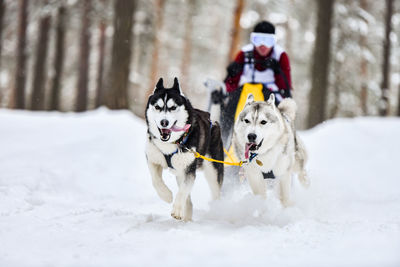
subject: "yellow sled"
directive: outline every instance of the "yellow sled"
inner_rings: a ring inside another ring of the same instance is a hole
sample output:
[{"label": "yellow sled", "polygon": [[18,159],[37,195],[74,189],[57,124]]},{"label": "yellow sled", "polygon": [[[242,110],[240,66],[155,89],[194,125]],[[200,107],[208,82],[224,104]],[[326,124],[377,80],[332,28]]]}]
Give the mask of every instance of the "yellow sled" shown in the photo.
[{"label": "yellow sled", "polygon": [[[240,113],[243,109],[246,103],[247,98],[249,94],[253,94],[254,98],[254,101],[264,101],[263,86],[261,83],[255,84],[245,83],[243,86],[242,92],[241,92],[237,106],[236,111],[234,118],[235,122],[238,117]],[[233,145],[231,143],[231,145],[228,151],[227,156],[224,161],[231,162],[238,162],[238,160],[235,156]]]}]

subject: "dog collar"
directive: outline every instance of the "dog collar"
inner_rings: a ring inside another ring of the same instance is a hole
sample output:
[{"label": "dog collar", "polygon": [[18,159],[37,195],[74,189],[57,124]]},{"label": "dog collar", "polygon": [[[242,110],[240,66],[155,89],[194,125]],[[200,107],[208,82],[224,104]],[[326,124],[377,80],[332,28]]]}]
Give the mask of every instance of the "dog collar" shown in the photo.
[{"label": "dog collar", "polygon": [[[275,179],[275,176],[272,170],[268,172],[262,172],[263,178],[266,179]],[[259,155],[256,153],[250,153],[249,162],[250,162],[257,156]],[[256,160],[258,165],[260,165],[261,166],[259,161],[257,160]]]},{"label": "dog collar", "polygon": [[255,153],[250,152],[249,162],[250,162],[259,154]]},{"label": "dog collar", "polygon": [[181,147],[183,145],[187,142],[188,137],[190,128],[191,128],[191,124],[186,124],[184,128],[185,128],[185,131],[183,135],[176,141],[175,140],[175,144],[176,144]]},{"label": "dog collar", "polygon": [[164,155],[166,161],[169,168],[174,169],[171,162],[172,156],[178,153],[179,149],[181,149],[185,148],[184,144],[185,145],[188,139],[189,135],[190,123],[182,137],[178,139],[178,140],[174,142],[178,147],[175,151],[170,154],[166,155]]}]

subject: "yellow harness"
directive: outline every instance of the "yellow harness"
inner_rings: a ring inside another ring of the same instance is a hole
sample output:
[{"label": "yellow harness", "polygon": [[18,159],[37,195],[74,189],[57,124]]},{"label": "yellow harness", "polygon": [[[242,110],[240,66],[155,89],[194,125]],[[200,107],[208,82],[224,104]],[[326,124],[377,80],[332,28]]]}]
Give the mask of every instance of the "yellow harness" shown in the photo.
[{"label": "yellow harness", "polygon": [[210,161],[211,162],[215,162],[227,165],[236,166],[240,166],[240,167],[245,163],[247,163],[247,161],[244,161],[234,162],[233,157],[227,152],[225,148],[224,147],[224,151],[227,155],[232,161],[233,162],[222,161],[214,159],[207,157],[206,157],[195,151],[191,149],[192,150],[188,150],[194,154],[195,158],[200,158],[204,160]]},{"label": "yellow harness", "polygon": [[[253,94],[254,98],[254,101],[264,101],[264,95],[262,91],[264,85],[260,84],[255,84],[245,83],[244,85],[238,102],[234,119],[235,122],[240,113],[243,109],[246,103],[247,98],[249,94]],[[211,162],[215,162],[227,165],[236,166],[241,166],[249,161],[240,161],[238,162],[236,158],[233,154],[234,150],[232,145],[228,152],[224,147],[224,151],[227,156],[224,161],[222,161],[206,157],[193,150],[188,150],[193,153],[196,158],[201,158]],[[257,160],[256,159],[256,163],[261,166],[263,165],[261,161]]]}]

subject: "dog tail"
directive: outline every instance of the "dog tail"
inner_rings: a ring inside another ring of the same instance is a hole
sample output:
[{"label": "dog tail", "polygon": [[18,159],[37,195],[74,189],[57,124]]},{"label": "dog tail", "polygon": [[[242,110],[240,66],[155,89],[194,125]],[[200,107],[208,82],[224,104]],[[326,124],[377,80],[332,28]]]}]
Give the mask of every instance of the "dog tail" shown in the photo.
[{"label": "dog tail", "polygon": [[294,121],[296,116],[297,107],[296,103],[293,99],[289,98],[286,98],[282,100],[278,106],[278,109],[284,114],[292,121]]},{"label": "dog tail", "polygon": [[298,178],[301,183],[305,188],[309,188],[310,184],[310,181],[306,171],[304,169],[302,170],[298,173]]},{"label": "dog tail", "polygon": [[295,167],[295,171],[298,175],[298,178],[302,185],[307,188],[310,186],[310,182],[309,178],[305,169],[305,165],[307,160],[307,153],[305,149],[304,145],[297,135],[295,135],[295,163],[296,161]]}]

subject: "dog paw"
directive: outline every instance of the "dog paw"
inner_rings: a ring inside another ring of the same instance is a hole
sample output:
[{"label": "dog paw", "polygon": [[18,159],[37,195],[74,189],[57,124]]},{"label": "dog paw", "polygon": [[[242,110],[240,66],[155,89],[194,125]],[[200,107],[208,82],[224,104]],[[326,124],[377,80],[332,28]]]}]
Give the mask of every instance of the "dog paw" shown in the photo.
[{"label": "dog paw", "polygon": [[311,183],[310,179],[306,176],[304,178],[303,176],[301,180],[300,180],[302,184],[305,188],[309,188],[311,184]]},{"label": "dog paw", "polygon": [[290,207],[294,206],[294,202],[291,200],[282,200],[282,205],[285,207]]},{"label": "dog paw", "polygon": [[172,203],[173,199],[173,195],[171,191],[167,188],[161,190],[157,190],[157,192],[160,198],[166,202],[168,203]]},{"label": "dog paw", "polygon": [[185,210],[183,206],[179,204],[174,203],[176,204],[173,205],[173,211],[172,209],[171,215],[172,217],[178,220],[186,220],[184,212]]}]

